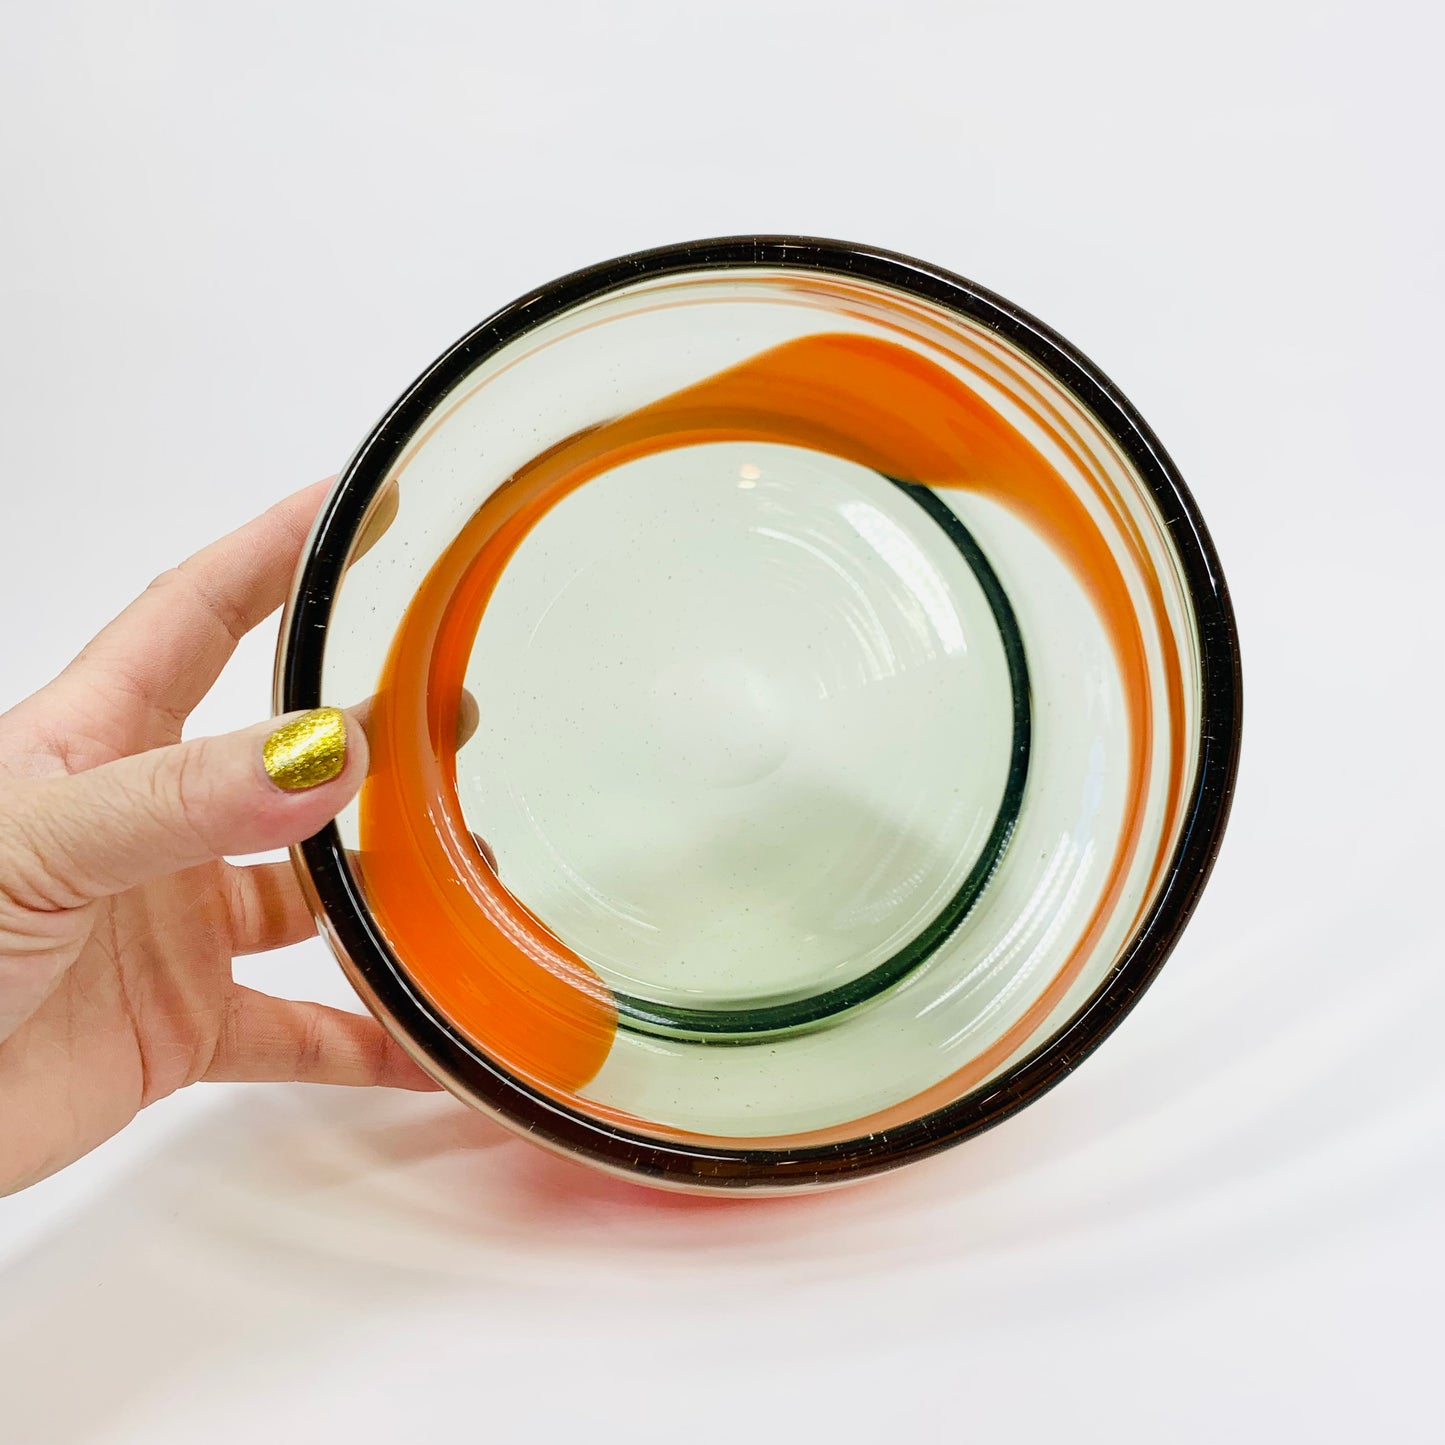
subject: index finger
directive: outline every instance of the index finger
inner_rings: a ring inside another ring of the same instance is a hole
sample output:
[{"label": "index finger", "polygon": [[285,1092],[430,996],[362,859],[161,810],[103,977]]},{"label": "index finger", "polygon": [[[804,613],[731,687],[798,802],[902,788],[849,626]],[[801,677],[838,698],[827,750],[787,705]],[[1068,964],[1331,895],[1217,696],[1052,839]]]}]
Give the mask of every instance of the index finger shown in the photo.
[{"label": "index finger", "polygon": [[85,648],[53,684],[61,689],[74,684],[105,688],[120,698],[134,699],[146,712],[155,743],[177,740],[185,719],[213,685],[241,638],[284,602],[309,531],[331,483],[330,479],[305,487],[159,577]]}]

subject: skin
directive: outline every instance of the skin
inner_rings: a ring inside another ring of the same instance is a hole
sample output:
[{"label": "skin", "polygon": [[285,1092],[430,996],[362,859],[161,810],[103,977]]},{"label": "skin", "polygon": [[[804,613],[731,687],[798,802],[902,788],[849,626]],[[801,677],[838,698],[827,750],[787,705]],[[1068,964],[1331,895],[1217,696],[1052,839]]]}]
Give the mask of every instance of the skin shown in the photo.
[{"label": "skin", "polygon": [[316,831],[353,797],[366,773],[366,743],[358,717],[348,714],[346,766],[336,778],[301,792],[283,792],[262,767],[262,745],[276,720],[221,737],[181,742],[182,728],[245,634],[281,605],[327,484],[305,489],[159,578],[49,685],[0,718],[0,1194],[10,1193],[65,1167],[119,1131],[145,1106],[199,1080],[302,1082],[434,1088],[375,1020],[311,1003],[275,998],[239,985],[232,978],[233,958],[295,943],[314,933],[314,923],[289,863],[231,864],[222,859],[298,842]]}]

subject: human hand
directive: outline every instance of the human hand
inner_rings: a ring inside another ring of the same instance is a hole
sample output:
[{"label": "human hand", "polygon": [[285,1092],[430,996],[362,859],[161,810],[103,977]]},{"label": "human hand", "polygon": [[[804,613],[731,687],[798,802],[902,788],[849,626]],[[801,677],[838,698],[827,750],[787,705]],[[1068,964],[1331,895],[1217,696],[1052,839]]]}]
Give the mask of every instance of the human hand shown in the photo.
[{"label": "human hand", "polygon": [[182,725],[216,679],[240,638],[281,604],[326,484],[304,490],[159,578],[49,685],[0,718],[0,1195],[22,1188],[75,1160],[117,1132],[146,1105],[198,1080],[299,1081],[434,1088],[375,1020],[315,1004],[271,997],[233,982],[232,958],[294,943],[314,933],[314,922],[289,862],[234,866],[222,858],[292,844],[320,830],[359,789],[368,761],[364,734],[355,716],[329,714],[306,731],[317,747],[262,750],[277,721],[219,737],[181,742]]}]

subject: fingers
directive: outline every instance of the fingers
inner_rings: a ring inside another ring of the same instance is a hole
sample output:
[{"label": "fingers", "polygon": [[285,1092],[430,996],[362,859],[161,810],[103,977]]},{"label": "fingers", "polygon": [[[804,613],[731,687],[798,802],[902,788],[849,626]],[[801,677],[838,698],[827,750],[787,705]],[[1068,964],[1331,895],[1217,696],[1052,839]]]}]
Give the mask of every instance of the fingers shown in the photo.
[{"label": "fingers", "polygon": [[240,638],[283,604],[307,536],[330,484],[328,480],[303,489],[158,578],[150,587],[95,638],[52,686],[62,691],[78,688],[112,694],[118,704],[140,704],[152,721],[151,741],[177,741],[185,718],[212,687]]},{"label": "fingers", "polygon": [[229,868],[227,872],[227,913],[232,952],[235,956],[257,953],[285,947],[301,942],[315,934],[316,924],[292,864],[288,861]]},{"label": "fingers", "polygon": [[73,776],[23,784],[12,789],[0,822],[0,901],[41,912],[73,908],[219,857],[291,845],[319,831],[359,790],[368,763],[365,736],[357,721],[331,708],[229,734],[173,745],[118,760]]},{"label": "fingers", "polygon": [[213,1061],[204,1078],[211,1081],[258,1082],[301,1082],[432,1090],[438,1087],[402,1050],[375,1019],[316,1004],[275,998],[246,988],[237,988]]}]

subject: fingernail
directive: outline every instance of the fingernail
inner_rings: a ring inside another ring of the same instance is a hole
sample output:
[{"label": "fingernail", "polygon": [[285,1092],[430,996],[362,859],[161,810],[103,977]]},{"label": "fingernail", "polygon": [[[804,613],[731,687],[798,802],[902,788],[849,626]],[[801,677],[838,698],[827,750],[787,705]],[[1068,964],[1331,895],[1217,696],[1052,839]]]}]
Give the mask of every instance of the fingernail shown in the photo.
[{"label": "fingernail", "polygon": [[275,729],[267,738],[263,747],[263,764],[268,775],[277,786],[286,791],[304,790],[332,780],[344,770],[346,756],[346,725],[344,715],[336,708],[324,707],[312,710]]},{"label": "fingernail", "polygon": [[489,844],[480,834],[472,831],[471,836],[483,858],[493,873],[499,872],[496,856]]},{"label": "fingernail", "polygon": [[458,705],[456,746],[459,751],[476,732],[480,719],[479,708],[475,697],[464,687],[461,691]]},{"label": "fingernail", "polygon": [[352,562],[359,561],[384,536],[396,519],[399,512],[399,485],[391,481],[378,496],[369,515],[364,522],[358,534],[351,557]]}]

